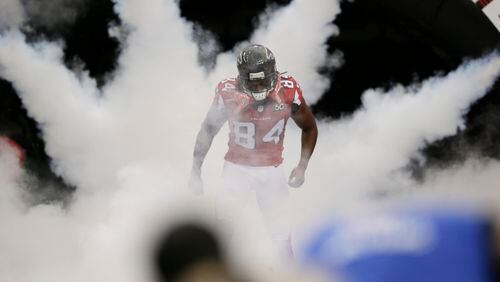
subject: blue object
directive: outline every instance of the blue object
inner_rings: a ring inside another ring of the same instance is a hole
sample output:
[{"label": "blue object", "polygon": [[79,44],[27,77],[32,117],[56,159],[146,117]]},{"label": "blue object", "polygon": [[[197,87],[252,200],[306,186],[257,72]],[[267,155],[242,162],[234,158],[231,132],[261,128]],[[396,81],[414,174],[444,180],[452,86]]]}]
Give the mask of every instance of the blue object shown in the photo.
[{"label": "blue object", "polygon": [[421,210],[397,211],[330,223],[319,230],[306,246],[305,257],[306,263],[315,265],[348,282],[494,282],[492,268],[491,221],[484,214],[462,210]]}]

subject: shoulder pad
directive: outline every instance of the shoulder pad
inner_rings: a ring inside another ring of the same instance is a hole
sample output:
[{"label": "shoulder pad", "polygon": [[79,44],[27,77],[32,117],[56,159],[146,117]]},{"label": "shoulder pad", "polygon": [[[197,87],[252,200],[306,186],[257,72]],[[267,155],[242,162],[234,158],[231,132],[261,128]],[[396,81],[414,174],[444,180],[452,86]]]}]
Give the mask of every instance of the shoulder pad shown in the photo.
[{"label": "shoulder pad", "polygon": [[221,80],[217,86],[216,90],[217,92],[221,92],[232,91],[237,89],[237,82],[235,78],[229,78],[227,79]]}]

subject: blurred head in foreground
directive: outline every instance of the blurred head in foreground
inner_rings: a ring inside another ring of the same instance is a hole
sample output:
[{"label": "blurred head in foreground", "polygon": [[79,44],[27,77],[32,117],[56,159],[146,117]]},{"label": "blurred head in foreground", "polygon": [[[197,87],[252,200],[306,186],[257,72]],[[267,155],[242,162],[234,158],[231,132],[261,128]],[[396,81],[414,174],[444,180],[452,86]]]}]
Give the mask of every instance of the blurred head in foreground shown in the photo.
[{"label": "blurred head in foreground", "polygon": [[205,282],[218,281],[222,282],[231,281],[236,281],[228,270],[228,268],[224,260],[223,253],[219,244],[218,237],[209,229],[201,224],[193,223],[183,223],[170,228],[160,239],[154,253],[154,262],[159,281],[171,281],[188,282],[207,281]]}]

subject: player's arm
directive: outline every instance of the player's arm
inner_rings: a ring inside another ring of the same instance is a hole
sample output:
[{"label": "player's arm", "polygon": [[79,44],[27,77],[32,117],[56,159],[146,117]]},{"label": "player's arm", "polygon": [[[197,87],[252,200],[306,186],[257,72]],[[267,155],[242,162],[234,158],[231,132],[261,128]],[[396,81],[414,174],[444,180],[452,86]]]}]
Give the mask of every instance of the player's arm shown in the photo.
[{"label": "player's arm", "polygon": [[308,163],[314,150],[317,141],[318,131],[315,118],[309,106],[303,101],[298,108],[292,115],[292,118],[302,131],[301,138],[301,154],[299,162],[295,169],[291,173],[289,181],[290,186],[294,187],[298,187],[302,185],[304,181],[305,170],[307,169]]},{"label": "player's arm", "polygon": [[214,103],[210,108],[205,118],[197,135],[193,153],[193,161],[189,186],[195,194],[201,194],[203,191],[203,183],[201,179],[201,171],[202,165],[214,138],[228,118],[224,109]]},{"label": "player's arm", "polygon": [[216,135],[220,130],[223,125],[227,121],[227,117],[224,109],[219,108],[217,105],[212,105],[207,114],[205,118],[197,135],[193,155],[193,163],[192,170],[194,173],[201,174],[201,168],[205,158],[211,146],[213,140]]}]

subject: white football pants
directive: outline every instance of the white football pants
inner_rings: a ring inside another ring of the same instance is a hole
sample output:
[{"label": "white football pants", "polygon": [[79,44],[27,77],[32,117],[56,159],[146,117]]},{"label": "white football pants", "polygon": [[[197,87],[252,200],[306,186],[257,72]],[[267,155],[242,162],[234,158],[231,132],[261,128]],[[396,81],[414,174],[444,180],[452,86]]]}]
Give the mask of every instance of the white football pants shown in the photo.
[{"label": "white football pants", "polygon": [[221,181],[221,185],[216,190],[216,217],[230,225],[235,223],[239,220],[237,211],[242,209],[249,204],[249,201],[256,200],[261,212],[263,221],[272,241],[275,243],[277,248],[289,255],[291,253],[290,230],[289,194],[287,180],[282,164],[278,167],[272,166],[260,167],[240,165],[225,161]]}]

